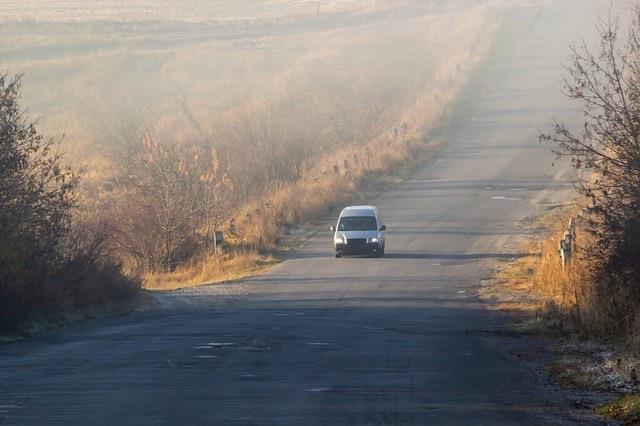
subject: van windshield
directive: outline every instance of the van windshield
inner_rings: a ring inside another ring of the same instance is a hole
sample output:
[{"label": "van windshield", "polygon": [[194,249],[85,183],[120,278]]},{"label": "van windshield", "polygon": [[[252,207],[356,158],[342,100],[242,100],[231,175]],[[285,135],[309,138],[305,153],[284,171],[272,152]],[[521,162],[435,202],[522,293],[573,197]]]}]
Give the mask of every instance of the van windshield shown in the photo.
[{"label": "van windshield", "polygon": [[338,227],[338,231],[377,231],[377,224],[375,216],[351,216],[349,217],[342,217],[339,222]]}]

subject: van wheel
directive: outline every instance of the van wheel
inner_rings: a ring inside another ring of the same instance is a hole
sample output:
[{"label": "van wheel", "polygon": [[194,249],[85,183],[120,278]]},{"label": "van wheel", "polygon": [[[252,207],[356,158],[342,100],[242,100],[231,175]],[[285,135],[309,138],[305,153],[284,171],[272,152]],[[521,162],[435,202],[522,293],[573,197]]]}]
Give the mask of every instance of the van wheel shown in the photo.
[{"label": "van wheel", "polygon": [[342,256],[342,254],[340,252],[334,251],[334,257],[337,258],[341,258]]},{"label": "van wheel", "polygon": [[380,257],[384,256],[385,252],[385,248],[383,245],[382,248],[380,250]]}]

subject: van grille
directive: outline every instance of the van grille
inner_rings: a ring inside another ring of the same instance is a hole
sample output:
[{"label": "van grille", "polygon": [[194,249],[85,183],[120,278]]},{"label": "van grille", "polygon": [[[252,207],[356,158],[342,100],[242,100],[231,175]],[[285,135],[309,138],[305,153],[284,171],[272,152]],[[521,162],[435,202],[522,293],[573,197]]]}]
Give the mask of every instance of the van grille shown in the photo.
[{"label": "van grille", "polygon": [[365,238],[353,238],[351,239],[347,239],[347,244],[350,245],[365,245],[367,241]]}]

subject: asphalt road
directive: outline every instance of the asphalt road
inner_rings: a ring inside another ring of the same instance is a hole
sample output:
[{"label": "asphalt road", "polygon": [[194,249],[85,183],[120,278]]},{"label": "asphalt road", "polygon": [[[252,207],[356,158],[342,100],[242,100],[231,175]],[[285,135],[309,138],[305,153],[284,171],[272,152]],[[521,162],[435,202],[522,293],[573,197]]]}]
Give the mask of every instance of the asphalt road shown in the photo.
[{"label": "asphalt road", "polygon": [[514,9],[508,16],[493,53],[459,100],[453,119],[441,136],[447,141],[437,155],[407,183],[374,199],[388,227],[386,258],[332,258],[329,230],[318,233],[290,259],[263,275],[234,285],[206,287],[159,296],[162,309],[76,325],[19,343],[0,346],[0,425],[276,424],[570,424],[569,404],[527,363],[515,361],[515,351],[527,345],[526,339],[502,334],[506,319],[475,297],[481,280],[489,275],[495,260],[522,255],[508,241],[523,231],[517,223],[565,196],[571,187],[559,168],[552,168],[549,147],[537,144],[537,127],[544,128],[553,116],[568,116],[568,106],[557,89],[568,44],[591,29],[592,3],[578,0],[533,3]]}]

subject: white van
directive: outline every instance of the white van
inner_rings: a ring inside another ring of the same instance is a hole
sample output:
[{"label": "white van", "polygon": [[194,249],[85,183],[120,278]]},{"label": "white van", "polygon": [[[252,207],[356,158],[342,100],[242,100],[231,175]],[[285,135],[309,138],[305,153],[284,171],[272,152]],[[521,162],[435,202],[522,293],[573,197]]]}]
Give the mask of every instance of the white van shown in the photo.
[{"label": "white van", "polygon": [[385,244],[384,232],[387,227],[381,223],[377,207],[373,206],[350,206],[343,209],[340,215],[336,226],[331,226],[331,231],[334,232],[333,239],[334,256],[338,258],[345,254],[368,254],[377,257],[384,256]]}]

